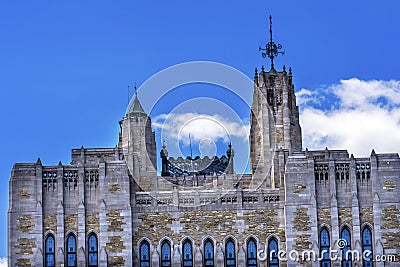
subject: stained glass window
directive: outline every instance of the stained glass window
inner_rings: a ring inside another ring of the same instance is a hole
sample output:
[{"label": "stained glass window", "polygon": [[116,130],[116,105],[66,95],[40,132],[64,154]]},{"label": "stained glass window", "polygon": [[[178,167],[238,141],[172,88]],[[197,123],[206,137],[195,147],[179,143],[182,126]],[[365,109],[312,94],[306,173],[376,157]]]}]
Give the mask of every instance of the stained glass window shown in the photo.
[{"label": "stained glass window", "polygon": [[208,239],[205,243],[204,248],[204,266],[209,267],[214,267],[214,248],[213,243],[209,240]]},{"label": "stained glass window", "polygon": [[76,240],[75,236],[71,235],[70,234],[67,240],[67,266],[69,267],[73,267],[77,266],[76,247]]},{"label": "stained glass window", "polygon": [[351,267],[352,265],[352,258],[351,260],[352,254],[350,253],[351,247],[351,237],[350,232],[347,228],[343,228],[342,232],[341,233],[341,238],[343,242],[344,246],[342,249],[342,267]]},{"label": "stained glass window", "polygon": [[321,263],[321,267],[329,267],[331,266],[330,255],[330,240],[329,233],[327,229],[323,229],[320,234],[320,251]]},{"label": "stained glass window", "polygon": [[95,234],[91,234],[89,237],[88,242],[88,263],[89,267],[97,267],[98,265],[98,251],[97,238]]},{"label": "stained glass window", "polygon": [[148,243],[149,242],[144,241],[140,246],[140,267],[150,267],[150,247]]},{"label": "stained glass window", "polygon": [[365,227],[362,233],[363,254],[364,256],[365,254],[365,258],[363,261],[363,267],[371,267],[373,266],[372,261],[373,257],[372,238],[372,234],[369,228],[367,227]]},{"label": "stained glass window", "polygon": [[235,267],[236,265],[235,245],[232,240],[229,240],[226,244],[226,267]]},{"label": "stained glass window", "polygon": [[192,245],[190,241],[188,240],[186,240],[183,245],[183,254],[182,252],[183,258],[183,265],[184,267],[189,266],[193,266],[193,254]]},{"label": "stained glass window", "polygon": [[250,267],[257,267],[257,247],[256,243],[252,238],[247,244],[247,266]]},{"label": "stained glass window", "polygon": [[278,250],[278,244],[276,240],[277,239],[271,238],[268,244],[268,259],[269,267],[279,267]]},{"label": "stained glass window", "polygon": [[161,248],[161,266],[163,267],[167,267],[171,266],[171,248],[170,244],[166,241],[164,241]]},{"label": "stained glass window", "polygon": [[50,235],[46,238],[45,245],[45,266],[48,267],[54,267],[55,265],[55,241],[53,236],[51,235]]}]

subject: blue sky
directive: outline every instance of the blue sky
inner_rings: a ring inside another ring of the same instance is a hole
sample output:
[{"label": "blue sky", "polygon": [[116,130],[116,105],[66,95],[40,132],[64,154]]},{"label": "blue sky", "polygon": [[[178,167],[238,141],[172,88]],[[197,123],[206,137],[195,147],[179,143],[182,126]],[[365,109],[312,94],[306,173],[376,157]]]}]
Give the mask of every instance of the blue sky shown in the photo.
[{"label": "blue sky", "polygon": [[[255,67],[268,64],[258,51],[258,46],[267,43],[268,15],[273,14],[275,40],[283,45],[286,54],[275,61],[280,70],[283,63],[293,68],[295,86],[302,106],[303,122],[311,129],[306,139],[310,147],[323,144],[320,140],[328,140],[331,146],[352,145],[352,139],[338,144],[341,134],[332,138],[331,127],[323,128],[333,121],[341,122],[355,114],[372,132],[375,124],[367,121],[364,114],[374,114],[374,122],[385,122],[385,118],[395,119],[383,124],[384,134],[396,132],[398,128],[399,85],[400,31],[398,20],[399,2],[395,0],[381,1],[255,1],[161,1],[0,1],[0,88],[2,95],[0,99],[1,148],[0,181],[0,194],[4,197],[0,209],[0,257],[5,257],[7,252],[7,234],[8,182],[13,162],[35,162],[39,156],[45,165],[57,164],[60,160],[65,164],[70,163],[70,149],[78,147],[114,147],[118,141],[118,122],[123,116],[127,103],[127,86],[135,82],[140,85],[155,73],[175,64],[197,60],[215,61],[234,67],[252,79]],[[400,151],[400,142],[386,138],[393,152]],[[324,98],[326,105],[318,105],[318,99]],[[349,120],[343,130],[354,124]],[[351,97],[360,101],[347,101]],[[203,90],[196,85],[193,90]]]}]

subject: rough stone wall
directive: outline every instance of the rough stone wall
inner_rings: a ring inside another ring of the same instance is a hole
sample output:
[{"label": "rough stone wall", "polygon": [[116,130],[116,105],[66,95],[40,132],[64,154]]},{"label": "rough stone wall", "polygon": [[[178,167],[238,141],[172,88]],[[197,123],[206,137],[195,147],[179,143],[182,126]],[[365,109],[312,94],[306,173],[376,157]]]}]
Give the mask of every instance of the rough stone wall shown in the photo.
[{"label": "rough stone wall", "polygon": [[320,224],[324,223],[328,225],[331,225],[331,216],[330,209],[326,208],[320,208],[318,211],[318,220]]},{"label": "rough stone wall", "polygon": [[270,234],[276,234],[281,240],[285,240],[285,233],[281,215],[283,211],[265,210],[256,210],[254,211],[209,211],[187,212],[168,212],[146,213],[138,214],[137,216],[140,223],[134,233],[135,240],[139,240],[142,236],[150,239],[154,245],[158,243],[162,237],[166,236],[172,238],[174,242],[178,242],[188,236],[192,238],[200,245],[202,238],[206,236],[211,236],[218,242],[222,242],[225,237],[229,235],[236,236],[241,244],[248,235],[252,234],[258,237],[260,241],[265,242]]},{"label": "rough stone wall", "polygon": [[8,259],[10,266],[35,266],[35,257],[42,245],[41,239],[42,225],[42,208],[39,196],[41,192],[38,187],[36,179],[36,175],[41,173],[41,170],[37,168],[36,164],[15,164],[13,168],[10,183],[10,203],[8,215]]},{"label": "rough stone wall", "polygon": [[387,251],[397,256],[400,261],[400,252],[399,254],[400,248],[400,209],[395,206],[397,205],[386,205],[382,211],[382,236],[384,243],[383,242],[384,247]]},{"label": "rough stone wall", "polygon": [[345,223],[352,224],[352,212],[350,208],[339,208],[339,224],[341,225]]}]

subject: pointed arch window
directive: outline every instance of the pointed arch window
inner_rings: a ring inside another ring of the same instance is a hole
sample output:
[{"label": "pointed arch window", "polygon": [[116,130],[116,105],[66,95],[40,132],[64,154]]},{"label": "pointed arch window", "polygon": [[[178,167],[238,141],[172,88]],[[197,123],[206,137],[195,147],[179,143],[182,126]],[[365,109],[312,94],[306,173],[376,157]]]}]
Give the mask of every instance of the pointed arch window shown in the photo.
[{"label": "pointed arch window", "polygon": [[247,266],[250,267],[257,267],[257,247],[256,243],[254,239],[250,239],[247,244]]},{"label": "pointed arch window", "polygon": [[346,227],[342,229],[341,234],[341,238],[344,244],[344,246],[342,249],[342,267],[351,267],[352,265],[352,254],[350,253],[351,247],[351,238],[350,231]]},{"label": "pointed arch window", "polygon": [[320,251],[321,263],[321,267],[331,267],[330,254],[330,238],[329,233],[327,229],[323,229],[320,234]]},{"label": "pointed arch window", "polygon": [[147,241],[143,241],[140,246],[140,267],[150,267],[150,247],[148,242]]},{"label": "pointed arch window", "polygon": [[268,244],[268,256],[267,254],[268,259],[269,267],[279,267],[278,250],[278,243],[276,239],[275,238],[271,238]]},{"label": "pointed arch window", "polygon": [[214,267],[214,246],[211,240],[207,240],[204,245],[204,266],[207,267]]},{"label": "pointed arch window", "polygon": [[45,266],[48,267],[55,267],[55,241],[53,236],[51,235],[50,235],[46,238],[45,243]]},{"label": "pointed arch window", "polygon": [[76,240],[75,236],[71,234],[67,239],[67,267],[76,267],[77,265],[76,245]]},{"label": "pointed arch window", "polygon": [[235,267],[236,265],[236,264],[235,245],[233,241],[233,240],[229,239],[225,246],[226,257],[225,258],[226,267]]},{"label": "pointed arch window", "polygon": [[91,267],[97,267],[98,265],[98,244],[96,235],[92,233],[89,237],[88,242],[88,266]]},{"label": "pointed arch window", "polygon": [[363,230],[362,234],[363,254],[364,256],[365,254],[365,258],[363,261],[363,267],[371,267],[373,266],[372,262],[373,256],[372,239],[372,235],[371,230],[367,227],[366,226]]},{"label": "pointed arch window", "polygon": [[191,267],[193,266],[193,251],[191,242],[188,240],[186,240],[183,244],[182,250],[183,260],[183,266],[186,267],[186,266]]},{"label": "pointed arch window", "polygon": [[171,246],[168,241],[164,241],[162,244],[161,249],[161,266],[164,267],[170,267],[171,265]]}]

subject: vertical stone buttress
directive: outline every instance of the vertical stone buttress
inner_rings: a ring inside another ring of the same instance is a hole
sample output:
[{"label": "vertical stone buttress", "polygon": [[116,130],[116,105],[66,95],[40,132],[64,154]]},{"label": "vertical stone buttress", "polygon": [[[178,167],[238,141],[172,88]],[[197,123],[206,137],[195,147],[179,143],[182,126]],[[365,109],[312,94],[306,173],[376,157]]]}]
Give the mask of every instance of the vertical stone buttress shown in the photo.
[{"label": "vertical stone buttress", "polygon": [[42,191],[41,185],[42,173],[42,165],[39,159],[36,164],[27,163],[15,164],[13,167],[9,187],[9,198],[8,223],[8,266],[39,266],[42,264],[43,246],[42,238],[43,232],[43,224]]},{"label": "vertical stone buttress", "polygon": [[250,117],[251,122],[250,137],[250,150],[251,170],[254,176],[260,176],[264,178],[270,173],[272,173],[272,159],[274,155],[274,151],[279,148],[287,149],[290,155],[296,151],[301,151],[302,146],[301,129],[299,122],[299,113],[294,92],[294,86],[292,82],[292,74],[290,70],[288,75],[284,67],[283,72],[277,72],[274,68],[267,72],[262,68],[261,74],[255,73],[254,82],[253,102]]},{"label": "vertical stone buttress", "polygon": [[66,251],[67,250],[64,250],[65,239],[64,218],[64,194],[63,189],[64,191],[63,180],[63,168],[60,161],[60,163],[57,169],[57,187],[58,185],[57,194],[57,202],[58,200],[57,209],[57,222],[56,245],[56,264],[60,266],[64,264],[64,259]]}]

